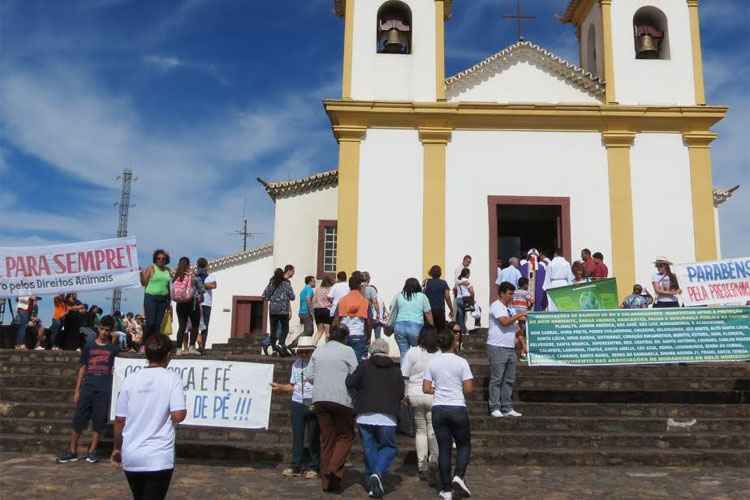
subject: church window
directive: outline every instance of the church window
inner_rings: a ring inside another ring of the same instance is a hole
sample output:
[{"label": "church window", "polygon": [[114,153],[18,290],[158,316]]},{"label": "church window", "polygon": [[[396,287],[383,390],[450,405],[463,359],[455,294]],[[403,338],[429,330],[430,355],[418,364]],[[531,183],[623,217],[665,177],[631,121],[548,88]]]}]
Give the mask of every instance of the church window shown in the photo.
[{"label": "church window", "polygon": [[585,65],[585,69],[594,75],[598,75],[597,48],[596,28],[592,24],[588,30],[587,43],[587,53]]},{"label": "church window", "polygon": [[635,14],[633,20],[634,28],[634,32],[635,54],[637,59],[669,59],[669,43],[667,18],[662,11],[654,7],[648,6],[640,8]]},{"label": "church window", "polygon": [[396,0],[392,0],[383,4],[378,11],[377,20],[377,52],[385,54],[410,54],[412,49],[412,16],[411,11],[405,3]]},{"label": "church window", "polygon": [[318,242],[317,277],[321,279],[326,276],[332,277],[337,273],[337,221],[333,220],[320,220],[318,230]]}]

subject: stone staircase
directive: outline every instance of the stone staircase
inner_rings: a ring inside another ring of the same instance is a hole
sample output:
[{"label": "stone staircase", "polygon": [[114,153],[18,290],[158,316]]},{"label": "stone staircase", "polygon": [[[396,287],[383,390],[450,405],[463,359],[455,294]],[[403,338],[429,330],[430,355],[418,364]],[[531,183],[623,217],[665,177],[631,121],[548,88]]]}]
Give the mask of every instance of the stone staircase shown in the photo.
[{"label": "stone staircase", "polygon": [[[521,418],[492,419],[486,411],[488,367],[483,347],[485,334],[481,331],[465,340],[463,354],[470,362],[479,387],[468,403],[472,425],[472,461],[476,463],[502,463],[510,465],[595,465],[750,466],[750,363],[690,365],[647,365],[624,367],[536,368],[521,366],[516,387],[517,409],[525,415]],[[0,451],[55,452],[63,448],[68,438],[73,410],[72,399],[78,357],[76,353],[38,351],[26,352],[0,351]],[[280,463],[291,459],[291,434],[287,395],[273,395],[269,431],[228,430],[181,426],[178,430],[177,449],[178,457],[203,461]],[[232,339],[229,343],[215,346],[204,358],[267,363],[275,363],[274,379],[280,382],[288,381],[291,359],[261,356],[257,339]],[[413,439],[400,435],[400,461],[414,462]],[[353,460],[361,460],[358,446]]]}]

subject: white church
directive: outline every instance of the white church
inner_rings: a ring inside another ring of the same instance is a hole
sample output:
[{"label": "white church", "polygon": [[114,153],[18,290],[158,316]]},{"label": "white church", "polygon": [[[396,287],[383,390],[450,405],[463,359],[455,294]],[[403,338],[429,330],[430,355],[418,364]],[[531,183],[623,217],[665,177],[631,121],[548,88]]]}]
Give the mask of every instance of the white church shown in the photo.
[{"label": "white church", "polygon": [[584,246],[602,252],[623,296],[637,283],[649,284],[655,256],[664,254],[676,262],[712,261],[720,256],[717,205],[727,197],[713,191],[711,145],[717,136],[709,129],[724,117],[728,108],[705,103],[698,0],[571,0],[561,21],[573,25],[579,44],[578,66],[529,41],[518,41],[453,76],[445,76],[445,27],[454,9],[471,9],[470,2],[446,0],[333,0],[336,14],[344,19],[342,98],[323,101],[339,146],[338,169],[295,180],[262,183],[276,207],[273,244],[215,260],[210,264],[218,282],[210,326],[210,343],[266,330],[266,313],[260,296],[275,267],[295,265],[294,290],[300,291],[305,275],[323,276],[356,269],[369,271],[387,303],[409,277],[423,278],[430,267],[438,263],[449,276],[467,253],[473,257],[472,270],[478,303],[487,309],[496,275],[496,262],[529,248],[560,249],[568,260],[575,260]]}]

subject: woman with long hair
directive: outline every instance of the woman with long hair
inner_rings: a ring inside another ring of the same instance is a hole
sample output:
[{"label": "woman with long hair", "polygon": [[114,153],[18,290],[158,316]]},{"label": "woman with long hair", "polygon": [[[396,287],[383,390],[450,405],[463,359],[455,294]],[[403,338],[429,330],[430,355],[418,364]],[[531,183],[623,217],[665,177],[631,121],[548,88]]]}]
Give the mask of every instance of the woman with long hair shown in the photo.
[{"label": "woman with long hair", "polygon": [[172,272],[168,266],[170,259],[169,255],[164,249],[157,249],[152,256],[153,264],[141,272],[140,278],[142,286],[145,287],[144,298],[144,311],[145,321],[143,339],[143,346],[149,337],[159,333],[166,311],[170,306],[170,287]]},{"label": "woman with long hair", "polygon": [[292,354],[286,345],[286,340],[289,330],[289,324],[291,312],[290,302],[295,299],[295,295],[290,283],[283,269],[277,268],[263,293],[264,299],[269,302],[270,332],[270,338],[271,346],[274,352],[282,356],[291,356]]},{"label": "woman with long hair", "polygon": [[653,308],[679,307],[678,297],[681,293],[678,280],[676,276],[672,271],[670,267],[672,263],[664,257],[658,257],[654,263],[657,271],[652,278],[652,284],[656,295],[656,299]]},{"label": "woman with long hair", "polygon": [[314,343],[316,346],[322,336],[327,337],[332,319],[330,312],[331,300],[328,296],[333,283],[330,277],[323,278],[319,287],[315,288],[312,301],[315,323],[316,321],[317,330],[313,338]]},{"label": "woman with long hair", "polygon": [[435,326],[430,305],[428,298],[423,292],[419,281],[415,278],[410,278],[405,281],[402,291],[393,298],[391,305],[391,321],[400,353],[400,357],[404,356],[410,347],[417,345],[417,339],[426,321],[431,326]]},{"label": "woman with long hair", "polygon": [[437,329],[441,329],[445,327],[446,323],[446,317],[445,312],[447,304],[450,318],[453,319],[454,314],[451,297],[450,288],[446,281],[441,279],[442,271],[441,267],[437,265],[433,265],[429,271],[430,278],[425,281],[423,286],[424,292],[430,303],[433,320]]},{"label": "woman with long hair", "polygon": [[403,377],[407,382],[406,396],[408,403],[413,409],[416,433],[415,438],[419,476],[421,480],[428,480],[431,470],[437,469],[438,448],[432,424],[431,410],[433,401],[433,395],[423,393],[422,386],[425,370],[439,353],[437,342],[437,331],[430,327],[424,327],[419,336],[417,346],[410,348],[401,362],[401,369]]},{"label": "woman with long hair", "polygon": [[[184,353],[197,354],[196,343],[200,321],[200,304],[203,293],[203,284],[200,278],[191,270],[189,257],[180,257],[171,286],[171,294],[176,303],[176,311],[178,320],[177,345],[178,353]],[[188,318],[190,322],[190,333],[188,339],[184,339]],[[188,340],[188,347],[184,346],[184,340]]]}]

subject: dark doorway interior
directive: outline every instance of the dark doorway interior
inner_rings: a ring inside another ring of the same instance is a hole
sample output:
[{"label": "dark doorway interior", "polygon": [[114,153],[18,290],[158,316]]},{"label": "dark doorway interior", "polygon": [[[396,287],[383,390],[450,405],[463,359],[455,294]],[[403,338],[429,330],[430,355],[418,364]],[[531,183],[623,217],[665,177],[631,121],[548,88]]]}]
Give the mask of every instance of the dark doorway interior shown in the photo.
[{"label": "dark doorway interior", "polygon": [[507,262],[510,257],[519,256],[531,248],[535,248],[549,255],[551,251],[562,246],[562,210],[560,205],[527,205],[516,204],[512,205],[497,205],[497,223],[498,253],[503,262]]},{"label": "dark doorway interior", "polygon": [[234,296],[233,299],[231,338],[244,337],[248,337],[255,334],[264,334],[266,330],[266,312],[263,297],[251,296]]}]

